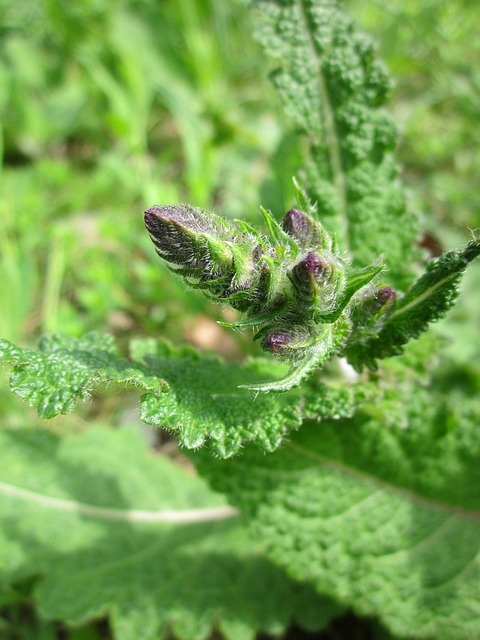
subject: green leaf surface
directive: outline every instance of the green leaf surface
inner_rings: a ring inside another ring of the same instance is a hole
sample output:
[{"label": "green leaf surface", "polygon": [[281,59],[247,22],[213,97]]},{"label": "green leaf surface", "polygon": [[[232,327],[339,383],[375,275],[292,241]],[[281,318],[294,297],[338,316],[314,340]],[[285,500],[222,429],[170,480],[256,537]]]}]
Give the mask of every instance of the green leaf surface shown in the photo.
[{"label": "green leaf surface", "polygon": [[79,339],[62,336],[43,337],[37,351],[19,348],[5,340],[0,340],[0,359],[15,366],[10,378],[10,384],[12,391],[37,409],[40,417],[49,418],[70,412],[77,401],[87,398],[95,388],[114,382],[150,390],[155,396],[167,390],[168,386],[164,381],[146,374],[138,367],[120,357],[112,336],[91,333]]},{"label": "green leaf surface", "polygon": [[378,359],[400,354],[405,344],[413,338],[418,338],[420,334],[428,329],[430,323],[435,322],[442,318],[455,303],[459,293],[460,282],[468,263],[480,255],[480,241],[476,240],[469,243],[465,249],[449,252],[440,257],[429,262],[425,272],[395,304],[391,312],[375,333],[352,332],[354,339],[345,352],[350,363],[359,371],[365,366],[376,370]]},{"label": "green leaf surface", "polygon": [[416,220],[406,209],[404,191],[398,180],[398,171],[392,156],[396,140],[396,127],[382,108],[390,87],[390,80],[382,64],[376,59],[374,47],[368,37],[358,32],[351,21],[341,10],[337,0],[259,0],[256,4],[256,35],[273,64],[272,78],[287,113],[308,141],[308,163],[306,184],[309,195],[317,204],[317,215],[330,230],[337,232],[341,247],[352,254],[355,266],[363,267],[383,255],[392,283],[402,287],[408,280],[415,252]]},{"label": "green leaf surface", "polygon": [[211,478],[212,486],[227,493],[232,502],[250,515],[255,535],[269,546],[270,557],[297,579],[314,583],[321,593],[328,593],[361,614],[377,616],[396,636],[442,640],[469,640],[480,636],[480,611],[478,598],[480,581],[480,481],[478,425],[480,417],[479,401],[465,396],[450,403],[443,394],[435,396],[413,384],[408,394],[404,386],[398,391],[389,425],[385,420],[386,413],[374,402],[356,414],[354,419],[334,422],[307,423],[280,450],[265,458],[249,448],[240,458],[222,462],[202,456],[200,469]]},{"label": "green leaf surface", "polygon": [[165,458],[148,452],[139,432],[127,429],[115,431],[94,427],[82,434],[61,439],[46,431],[0,431],[0,581],[6,584],[25,577],[38,576],[33,597],[42,616],[76,625],[107,614],[117,640],[161,640],[172,632],[182,640],[201,640],[216,630],[232,640],[252,640],[258,630],[279,634],[294,621],[311,629],[319,629],[342,610],[329,599],[319,597],[311,587],[295,583],[263,556],[257,543],[250,539],[237,514],[200,480]]},{"label": "green leaf surface", "polygon": [[[18,348],[4,340],[0,341],[0,357],[14,366],[10,382],[13,391],[38,409],[40,416],[46,418],[72,410],[75,403],[112,382],[132,384],[145,391],[140,400],[140,416],[146,423],[171,430],[177,435],[182,446],[195,449],[207,443],[216,455],[227,458],[238,452],[246,442],[253,442],[269,451],[276,449],[288,431],[300,427],[303,417],[303,408],[309,405],[309,388],[282,394],[255,394],[250,390],[238,388],[241,384],[259,385],[273,376],[281,377],[287,367],[265,359],[253,359],[242,365],[235,364],[227,365],[216,357],[201,356],[192,348],[175,348],[162,341],[138,340],[132,344],[132,361],[120,358],[110,336],[90,334],[80,339],[56,336],[42,339],[38,351]],[[331,406],[333,414],[337,413],[337,392],[322,384],[317,400],[325,399],[325,406]]]},{"label": "green leaf surface", "polygon": [[214,453],[224,458],[234,455],[248,442],[254,442],[264,450],[272,451],[278,447],[289,431],[300,427],[304,417],[310,415],[315,407],[322,407],[317,417],[348,415],[353,411],[355,400],[354,390],[347,385],[340,392],[336,387],[312,381],[302,389],[296,389],[280,394],[253,393],[250,389],[238,388],[248,379],[253,388],[271,383],[261,381],[286,370],[268,359],[249,359],[242,365],[226,365],[215,357],[200,357],[190,348],[176,349],[163,343],[150,340],[139,340],[133,344],[132,354],[150,371],[166,378],[172,391],[168,396],[171,404],[164,404],[164,396],[157,397],[152,394],[145,394],[141,401],[141,417],[148,424],[159,424],[173,430],[178,436],[181,444],[190,449],[196,449],[206,442]]},{"label": "green leaf surface", "polygon": [[258,384],[276,372],[283,372],[286,368],[268,360],[251,360],[242,365],[226,365],[217,357],[201,357],[191,349],[176,349],[163,343],[150,340],[140,340],[133,344],[132,355],[149,371],[167,380],[171,390],[166,399],[147,392],[142,398],[140,409],[141,418],[148,424],[159,425],[175,431],[182,445],[188,448],[198,448],[208,440],[213,451],[223,457],[234,455],[247,441],[254,441],[264,449],[271,451],[278,447],[285,433],[300,426],[302,418],[300,412],[300,396],[294,392],[280,395],[253,394],[249,390],[238,388],[243,383]]}]

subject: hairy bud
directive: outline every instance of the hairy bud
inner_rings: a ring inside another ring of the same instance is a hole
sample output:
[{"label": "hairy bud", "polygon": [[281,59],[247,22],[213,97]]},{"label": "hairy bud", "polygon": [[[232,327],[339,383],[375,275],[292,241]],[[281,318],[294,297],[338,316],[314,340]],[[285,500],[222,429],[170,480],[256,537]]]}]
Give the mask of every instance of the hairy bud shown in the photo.
[{"label": "hairy bud", "polygon": [[384,287],[379,289],[367,297],[359,304],[355,308],[352,314],[352,320],[356,326],[365,328],[374,326],[386,319],[390,314],[393,309],[396,299],[396,293],[391,287]]},{"label": "hairy bud", "polygon": [[225,231],[214,221],[204,216],[198,211],[190,207],[168,206],[155,206],[145,211],[145,225],[160,257],[170,264],[181,275],[188,276],[204,281],[220,277],[232,271],[233,261],[232,252],[224,241]]},{"label": "hairy bud", "polygon": [[214,300],[227,302],[236,309],[247,312],[263,303],[273,307],[280,301],[273,296],[275,281],[274,275],[278,260],[273,252],[270,259],[266,254],[259,236],[247,232],[244,227],[233,221],[225,221],[215,215],[185,205],[177,206],[153,206],[144,213],[145,224],[159,256],[164,259],[173,271],[184,277],[189,285],[202,290]]},{"label": "hairy bud", "polygon": [[295,264],[288,275],[294,287],[296,296],[301,303],[306,303],[320,313],[325,314],[331,312],[335,307],[338,298],[344,290],[346,277],[344,269],[337,259],[330,253],[325,252],[320,254],[314,252],[310,252]]},{"label": "hairy bud", "polygon": [[286,362],[294,362],[299,359],[312,344],[312,338],[311,334],[305,326],[296,326],[274,327],[265,334],[261,342],[261,347]]},{"label": "hairy bud", "polygon": [[291,209],[285,215],[282,222],[284,231],[292,237],[304,248],[317,249],[326,248],[330,249],[331,242],[327,234],[320,223],[303,211],[296,209]]},{"label": "hairy bud", "polygon": [[306,257],[296,264],[292,270],[292,280],[294,280],[298,288],[303,290],[310,291],[318,284],[327,279],[330,269],[328,264],[313,252],[309,252]]}]

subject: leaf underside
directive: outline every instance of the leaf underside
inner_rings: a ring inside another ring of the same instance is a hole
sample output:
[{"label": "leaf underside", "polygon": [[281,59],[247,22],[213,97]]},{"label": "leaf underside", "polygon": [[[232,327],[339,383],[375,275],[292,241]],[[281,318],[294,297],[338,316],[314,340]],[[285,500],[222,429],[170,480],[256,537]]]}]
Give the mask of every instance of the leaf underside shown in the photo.
[{"label": "leaf underside", "polygon": [[[168,459],[150,454],[137,431],[91,428],[81,435],[59,438],[48,432],[21,430],[0,432],[2,463],[0,470],[0,585],[7,585],[17,580],[37,576],[34,598],[42,617],[77,625],[108,614],[116,639],[121,640],[157,640],[170,637],[171,631],[181,640],[202,640],[218,630],[229,640],[253,640],[258,631],[280,634],[293,622],[314,630],[321,628],[342,609],[328,599],[319,597],[311,586],[296,583],[262,555],[257,544],[250,538],[238,517],[232,517],[222,498],[208,489],[203,481],[189,475]],[[197,514],[205,510],[210,514],[203,522],[188,521],[192,511]],[[161,522],[161,516],[169,516],[171,521]]]}]

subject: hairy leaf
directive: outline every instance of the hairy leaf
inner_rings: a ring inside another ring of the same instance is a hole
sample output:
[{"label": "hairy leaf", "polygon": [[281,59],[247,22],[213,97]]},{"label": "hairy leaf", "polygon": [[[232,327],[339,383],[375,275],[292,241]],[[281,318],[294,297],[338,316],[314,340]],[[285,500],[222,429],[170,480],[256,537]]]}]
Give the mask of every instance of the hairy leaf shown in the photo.
[{"label": "hairy leaf", "polygon": [[166,400],[151,393],[142,396],[140,410],[142,419],[148,424],[159,425],[175,431],[178,435],[181,444],[189,448],[198,448],[208,440],[216,453],[224,457],[233,456],[247,441],[253,441],[270,451],[278,447],[285,433],[301,425],[300,398],[295,392],[279,395],[252,395],[251,391],[239,388],[242,383],[259,384],[277,370],[284,371],[284,368],[264,360],[252,360],[241,366],[234,364],[228,366],[216,357],[201,357],[191,349],[176,349],[157,341],[141,340],[133,344],[133,355],[154,375],[158,375],[167,380],[171,390]]},{"label": "hairy leaf", "polygon": [[377,359],[397,355],[402,352],[403,347],[410,339],[415,338],[428,329],[429,324],[442,318],[455,303],[458,296],[461,278],[468,264],[480,254],[480,241],[476,240],[468,244],[465,249],[449,252],[437,259],[431,260],[428,264],[425,272],[400,299],[390,306],[384,319],[381,315],[374,329],[367,332],[360,327],[352,332],[352,340],[345,351],[349,361],[358,371],[366,366],[373,370],[377,368]]},{"label": "hairy leaf", "polygon": [[202,457],[203,472],[210,475],[213,486],[229,494],[232,502],[250,514],[255,534],[268,545],[271,557],[297,579],[315,584],[320,592],[332,595],[361,614],[378,616],[395,635],[443,640],[464,640],[480,636],[480,611],[478,604],[480,577],[480,497],[477,489],[480,482],[478,424],[480,417],[478,401],[457,401],[450,403],[441,395],[436,396],[413,385],[408,394],[403,386],[392,399],[395,405],[389,415],[387,402],[367,404],[350,420],[306,424],[279,450],[266,458],[250,449],[234,460],[222,462]]},{"label": "hairy leaf", "polygon": [[112,382],[131,385],[150,391],[156,395],[169,389],[166,383],[158,378],[147,375],[141,368],[120,357],[112,336],[91,333],[79,339],[62,336],[44,337],[39,344],[38,351],[20,348],[0,338],[0,359],[12,364],[15,368],[10,378],[10,384],[12,391],[37,409],[41,418],[49,418],[70,412],[77,401],[87,398],[95,388]]},{"label": "hairy leaf", "polygon": [[163,396],[159,397],[149,393],[143,396],[141,402],[141,417],[146,423],[160,425],[173,430],[177,433],[181,444],[195,450],[208,440],[210,446],[217,455],[228,457],[238,452],[250,440],[269,452],[276,449],[290,430],[298,428],[316,403],[324,405],[323,416],[343,415],[353,410],[355,396],[347,386],[343,394],[326,384],[318,385],[313,383],[302,390],[295,390],[280,394],[253,394],[249,389],[239,388],[240,383],[250,380],[250,387],[254,389],[270,383],[261,381],[272,375],[272,362],[258,359],[249,360],[241,367],[237,365],[225,365],[218,358],[200,357],[190,349],[176,350],[163,343],[142,340],[134,344],[133,353],[150,372],[166,377],[171,389],[167,404]]},{"label": "hairy leaf", "polygon": [[4,583],[31,576],[40,576],[33,595],[42,616],[76,625],[108,614],[117,640],[155,640],[170,637],[170,629],[181,640],[201,640],[217,629],[230,640],[254,639],[257,630],[279,634],[293,621],[312,629],[319,629],[341,609],[328,599],[319,597],[311,587],[297,584],[263,556],[257,543],[250,539],[234,510],[227,506],[221,497],[208,490],[203,481],[190,475],[167,459],[148,453],[139,433],[125,429],[114,431],[93,427],[83,434],[60,439],[48,432],[21,430],[0,432],[1,463],[0,468],[0,581]]},{"label": "hairy leaf", "polygon": [[[236,454],[246,442],[254,442],[269,451],[276,449],[287,432],[301,425],[304,407],[308,407],[311,393],[308,386],[304,393],[297,389],[281,395],[254,395],[251,390],[238,388],[242,385],[259,386],[274,374],[279,378],[285,373],[285,366],[261,359],[253,359],[242,365],[227,365],[216,357],[202,356],[189,347],[176,349],[161,341],[139,340],[132,344],[132,361],[120,358],[111,338],[97,334],[90,334],[80,339],[55,337],[42,339],[38,351],[18,348],[5,341],[0,341],[0,357],[14,365],[10,383],[13,391],[38,409],[39,414],[45,418],[70,411],[76,401],[83,399],[94,389],[99,389],[112,381],[133,384],[145,392],[140,398],[140,415],[146,423],[174,431],[182,445],[188,448],[197,448],[207,443],[218,456],[227,457]],[[326,407],[331,407],[332,415],[344,410],[345,398],[340,399],[341,408],[337,409],[337,392],[325,385],[316,390],[317,402],[324,400]]]},{"label": "hairy leaf", "polygon": [[274,64],[272,77],[285,109],[297,127],[308,139],[309,161],[306,182],[310,197],[317,203],[317,216],[338,234],[341,247],[352,254],[356,266],[363,267],[383,255],[392,283],[402,287],[408,281],[415,252],[416,219],[406,210],[403,190],[398,181],[398,172],[391,154],[395,146],[396,130],[391,118],[381,109],[390,88],[390,81],[384,67],[376,59],[373,45],[367,37],[356,30],[352,22],[341,10],[336,0],[258,0],[257,5],[257,37]]}]

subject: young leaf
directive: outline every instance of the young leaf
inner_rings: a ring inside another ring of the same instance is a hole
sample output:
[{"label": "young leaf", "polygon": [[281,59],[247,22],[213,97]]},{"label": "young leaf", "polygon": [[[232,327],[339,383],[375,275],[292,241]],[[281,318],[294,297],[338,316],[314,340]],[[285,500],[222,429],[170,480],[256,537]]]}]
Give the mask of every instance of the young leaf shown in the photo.
[{"label": "young leaf", "polygon": [[211,479],[213,487],[227,493],[232,502],[250,515],[254,534],[268,546],[270,557],[297,579],[315,584],[319,592],[330,594],[362,615],[375,615],[398,637],[463,640],[480,636],[480,612],[478,606],[478,586],[480,582],[480,527],[479,468],[480,442],[477,436],[480,411],[478,403],[461,401],[449,404],[442,395],[432,396],[431,392],[413,384],[407,393],[405,385],[396,392],[396,405],[390,413],[390,425],[385,420],[386,403],[366,403],[352,420],[304,424],[279,451],[265,457],[250,449],[234,460],[221,462],[200,454],[200,470]]},{"label": "young leaf", "polygon": [[[137,340],[132,345],[132,361],[120,358],[111,337],[91,334],[79,339],[55,337],[42,339],[38,351],[18,348],[5,341],[0,341],[0,357],[14,365],[10,383],[13,391],[37,409],[41,417],[48,418],[71,411],[76,402],[85,398],[94,390],[113,382],[131,384],[145,392],[140,398],[140,415],[147,424],[164,427],[177,433],[181,446],[195,449],[208,442],[214,452],[223,457],[233,456],[247,442],[254,442],[268,451],[276,449],[288,431],[301,426],[304,398],[297,390],[286,394],[253,396],[251,391],[239,388],[240,384],[260,385],[272,375],[285,373],[285,366],[254,358],[243,365],[227,365],[217,358],[209,356],[201,356],[191,348],[176,349],[163,342],[152,340]],[[330,389],[325,384],[318,395],[336,412],[335,404],[336,390],[329,401]]]},{"label": "young leaf", "polygon": [[377,368],[377,359],[397,355],[402,352],[402,348],[410,339],[415,338],[428,329],[429,324],[442,318],[454,304],[458,296],[460,281],[468,263],[480,255],[480,241],[476,240],[469,243],[465,249],[449,252],[439,258],[430,261],[425,272],[412,286],[405,295],[392,304],[383,322],[381,316],[374,332],[352,331],[352,341],[347,346],[345,353],[350,363],[359,371],[365,366],[373,370]]},{"label": "young leaf", "polygon": [[391,84],[384,67],[375,59],[374,46],[365,35],[359,33],[335,0],[259,0],[256,4],[256,35],[274,66],[272,77],[285,109],[297,127],[307,137],[309,154],[306,182],[309,195],[317,205],[317,215],[328,228],[337,232],[341,248],[348,250],[354,259],[354,266],[363,267],[383,256],[393,284],[402,287],[409,280],[415,252],[416,220],[406,209],[403,189],[398,181],[398,172],[392,157],[397,129],[382,108]]},{"label": "young leaf", "polygon": [[0,467],[0,579],[3,584],[30,576],[38,578],[33,597],[41,616],[76,625],[107,614],[117,640],[160,640],[174,635],[181,640],[208,638],[216,629],[228,640],[253,640],[259,631],[280,634],[293,622],[317,630],[342,609],[327,598],[320,598],[310,586],[297,584],[263,556],[234,511],[198,477],[193,477],[168,459],[148,453],[139,433],[125,429],[114,431],[92,427],[85,433],[60,439],[49,432],[22,430],[0,432],[2,463]]}]

